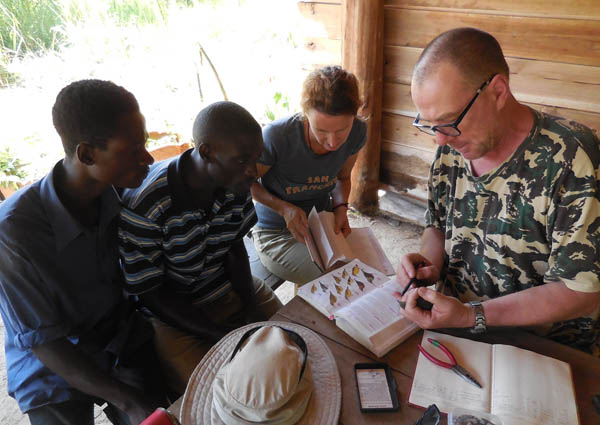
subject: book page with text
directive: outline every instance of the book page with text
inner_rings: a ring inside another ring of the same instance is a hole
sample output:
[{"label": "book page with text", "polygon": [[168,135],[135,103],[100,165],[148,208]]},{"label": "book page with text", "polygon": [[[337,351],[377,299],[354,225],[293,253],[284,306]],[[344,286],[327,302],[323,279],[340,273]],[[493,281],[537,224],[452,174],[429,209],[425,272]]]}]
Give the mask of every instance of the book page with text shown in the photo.
[{"label": "book page with text", "polygon": [[[382,330],[394,322],[403,318],[401,309],[396,299],[390,294],[395,290],[401,290],[400,286],[393,281],[388,281],[384,286],[368,293],[353,303],[344,307],[337,312],[335,316],[343,318],[352,324],[355,328],[359,329],[364,336],[368,338]],[[386,291],[387,288],[393,287],[394,283],[397,288]]]},{"label": "book page with text", "polygon": [[447,413],[453,408],[459,407],[477,411],[490,412],[492,353],[492,345],[429,331],[425,331],[421,344],[423,348],[435,357],[446,362],[450,361],[443,352],[428,342],[426,338],[432,338],[438,340],[450,350],[456,359],[457,363],[468,371],[484,388],[478,388],[462,379],[452,370],[436,365],[420,353],[418,359],[410,395],[408,400],[410,404],[426,407],[433,403],[437,405],[440,411]]},{"label": "book page with text", "polygon": [[395,271],[387,256],[385,254],[381,246],[370,228],[366,227],[362,228],[353,228],[350,234],[347,236],[346,241],[352,252],[352,256],[359,259],[363,262],[378,270],[386,275],[390,276],[395,274]]},{"label": "book page with text", "polygon": [[570,366],[565,362],[515,347],[506,345],[495,345],[493,351],[493,385],[491,413],[498,415],[506,425],[575,425],[579,423],[578,419]]}]

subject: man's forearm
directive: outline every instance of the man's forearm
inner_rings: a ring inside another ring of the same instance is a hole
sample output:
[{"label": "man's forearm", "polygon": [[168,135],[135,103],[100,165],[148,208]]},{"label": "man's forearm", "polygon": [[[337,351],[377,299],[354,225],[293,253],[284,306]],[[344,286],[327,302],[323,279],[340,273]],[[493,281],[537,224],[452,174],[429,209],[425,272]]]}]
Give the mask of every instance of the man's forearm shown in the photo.
[{"label": "man's forearm", "polygon": [[588,293],[574,291],[568,288],[561,282],[549,282],[549,283],[486,301],[483,303],[488,326],[531,326],[557,322],[576,318],[591,314],[597,309],[600,303],[600,292]]},{"label": "man's forearm", "polygon": [[434,227],[429,227],[425,229],[421,238],[421,248],[420,253],[439,269],[440,273],[443,270],[445,254],[445,238],[443,233],[438,229]]},{"label": "man's forearm", "polygon": [[142,394],[137,390],[117,380],[102,370],[84,353],[65,338],[61,338],[35,347],[31,349],[44,365],[63,378],[68,384],[82,392],[97,397],[114,405],[122,411],[127,411],[136,400],[142,398]]},{"label": "man's forearm", "polygon": [[229,274],[231,283],[233,288],[238,294],[242,300],[246,309],[253,310],[256,308],[256,297],[254,289],[254,285],[249,262],[248,254],[243,242],[241,240],[234,243],[228,252],[226,268]]}]

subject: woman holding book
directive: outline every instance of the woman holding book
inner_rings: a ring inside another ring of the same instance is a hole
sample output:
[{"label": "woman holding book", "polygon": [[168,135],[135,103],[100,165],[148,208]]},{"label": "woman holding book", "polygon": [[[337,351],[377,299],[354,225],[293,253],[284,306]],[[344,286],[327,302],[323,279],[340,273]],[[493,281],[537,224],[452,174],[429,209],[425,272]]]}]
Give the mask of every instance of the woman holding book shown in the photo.
[{"label": "woman holding book", "polygon": [[265,127],[263,131],[265,149],[257,164],[260,180],[252,186],[251,191],[256,203],[258,222],[252,231],[254,243],[259,257],[264,266],[277,276],[301,285],[318,277],[323,273],[312,261],[304,239],[309,237],[307,217],[311,209],[333,211],[335,219],[334,233],[346,236],[351,232],[347,217],[348,201],[351,184],[350,175],[358,152],[366,142],[366,124],[356,116],[361,103],[357,80],[354,75],[338,66],[328,66],[311,72],[304,82],[301,99],[302,112],[276,121]]}]

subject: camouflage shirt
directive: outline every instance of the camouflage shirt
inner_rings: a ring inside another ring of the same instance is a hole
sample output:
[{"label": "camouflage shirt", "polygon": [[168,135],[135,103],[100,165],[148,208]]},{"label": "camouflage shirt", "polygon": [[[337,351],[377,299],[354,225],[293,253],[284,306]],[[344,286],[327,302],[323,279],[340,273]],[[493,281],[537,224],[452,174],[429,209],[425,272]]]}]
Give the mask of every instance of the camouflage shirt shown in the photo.
[{"label": "camouflage shirt", "polygon": [[[440,290],[464,301],[481,300],[505,295],[549,282],[563,281],[570,289],[587,293],[600,291],[600,155],[598,139],[591,130],[577,123],[534,111],[535,124],[528,137],[507,160],[485,175],[476,177],[471,173],[470,163],[448,145],[439,148],[430,172],[428,209],[426,217],[427,225],[440,229],[445,235],[446,264]],[[597,310],[594,315],[540,327],[536,331],[558,341],[589,352],[599,352],[600,325]]]}]

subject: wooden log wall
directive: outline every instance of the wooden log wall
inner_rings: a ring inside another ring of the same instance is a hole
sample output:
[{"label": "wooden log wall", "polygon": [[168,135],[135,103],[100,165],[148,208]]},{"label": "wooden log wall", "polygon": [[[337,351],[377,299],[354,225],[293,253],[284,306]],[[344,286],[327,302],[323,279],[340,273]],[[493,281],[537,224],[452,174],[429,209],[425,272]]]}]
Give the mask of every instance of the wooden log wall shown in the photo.
[{"label": "wooden log wall", "polygon": [[[380,181],[386,187],[425,200],[427,175],[436,147],[432,137],[418,131],[411,125],[416,113],[410,94],[410,83],[413,66],[425,45],[441,32],[457,27],[470,26],[479,28],[490,33],[499,40],[509,64],[511,89],[518,100],[539,110],[579,121],[600,133],[600,0],[384,0],[384,82]],[[306,37],[305,47],[312,52],[315,60],[312,66],[341,62],[341,1],[299,2],[298,6],[303,15],[322,24],[326,36]]]}]

